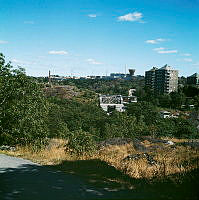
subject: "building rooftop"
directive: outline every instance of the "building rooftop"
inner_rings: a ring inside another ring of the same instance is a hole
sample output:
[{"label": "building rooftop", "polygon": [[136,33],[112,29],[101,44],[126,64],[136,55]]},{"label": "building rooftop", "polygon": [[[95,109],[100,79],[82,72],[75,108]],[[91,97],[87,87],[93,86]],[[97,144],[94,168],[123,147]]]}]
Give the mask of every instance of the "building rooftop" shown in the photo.
[{"label": "building rooftop", "polygon": [[167,64],[161,68],[159,69],[162,70],[174,70],[170,67],[172,66],[168,66]]},{"label": "building rooftop", "polygon": [[158,69],[157,67],[153,67],[153,68],[148,71],[154,71]]},{"label": "building rooftop", "polygon": [[188,76],[191,77],[199,77],[199,74],[197,73],[192,74],[194,75]]}]

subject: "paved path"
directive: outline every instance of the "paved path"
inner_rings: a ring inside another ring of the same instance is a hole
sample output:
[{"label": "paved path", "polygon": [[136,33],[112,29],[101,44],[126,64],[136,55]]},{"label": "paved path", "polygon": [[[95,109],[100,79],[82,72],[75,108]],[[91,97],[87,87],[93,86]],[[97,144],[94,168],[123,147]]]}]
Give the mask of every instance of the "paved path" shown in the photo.
[{"label": "paved path", "polygon": [[134,199],[133,197],[128,195],[125,191],[107,191],[103,189],[96,189],[89,185],[85,184],[83,180],[78,177],[74,175],[68,174],[58,171],[56,171],[48,167],[42,166],[34,163],[30,161],[19,158],[11,157],[6,155],[0,154],[0,199],[3,200],[66,200],[75,200],[82,199],[80,200],[99,199]]}]

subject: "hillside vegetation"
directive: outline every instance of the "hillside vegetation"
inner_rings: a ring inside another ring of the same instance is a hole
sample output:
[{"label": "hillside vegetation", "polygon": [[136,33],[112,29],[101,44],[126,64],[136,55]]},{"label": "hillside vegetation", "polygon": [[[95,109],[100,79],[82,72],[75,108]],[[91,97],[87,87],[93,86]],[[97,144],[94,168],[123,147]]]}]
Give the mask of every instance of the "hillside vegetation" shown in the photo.
[{"label": "hillside vegetation", "polygon": [[[179,174],[175,181],[181,180],[181,176],[199,168],[199,158],[198,149],[190,145],[182,146],[191,140],[199,138],[199,133],[195,124],[181,111],[178,118],[169,118],[165,119],[161,118],[159,112],[162,107],[176,111],[186,102],[186,95],[189,95],[195,106],[195,113],[198,113],[198,96],[197,89],[188,93],[188,86],[176,93],[154,97],[147,89],[143,90],[137,82],[130,81],[130,86],[122,81],[112,83],[107,81],[85,82],[70,82],[68,86],[63,87],[57,86],[53,88],[46,88],[46,83],[34,78],[27,76],[22,68],[14,69],[10,63],[5,63],[5,57],[0,53],[0,145],[13,145],[17,147],[17,152],[7,152],[7,153],[28,158],[43,164],[58,165],[63,170],[67,172],[73,169],[67,167],[63,161],[99,160],[107,163],[123,173],[129,176],[137,179],[142,178],[150,179],[159,177],[164,178],[173,174]],[[122,95],[133,85],[137,87],[138,103],[132,103],[127,106],[126,112],[121,113],[115,111],[108,115],[99,106],[96,92],[115,94],[121,92]],[[177,143],[173,147],[166,144],[158,143],[155,145],[151,143],[152,139],[158,139],[163,138]],[[122,144],[118,143],[102,146],[106,140],[108,142],[115,138],[124,139],[128,141]],[[81,165],[76,165],[75,172],[85,177],[85,170],[82,174]],[[148,156],[150,156],[157,162],[152,165],[147,163]],[[125,159],[130,155],[137,155],[141,159]],[[136,147],[140,145],[146,149],[150,147],[149,151],[141,150]],[[116,177],[114,181],[122,183],[122,179]],[[136,141],[141,142],[136,146]],[[190,112],[189,109],[186,114]]]}]

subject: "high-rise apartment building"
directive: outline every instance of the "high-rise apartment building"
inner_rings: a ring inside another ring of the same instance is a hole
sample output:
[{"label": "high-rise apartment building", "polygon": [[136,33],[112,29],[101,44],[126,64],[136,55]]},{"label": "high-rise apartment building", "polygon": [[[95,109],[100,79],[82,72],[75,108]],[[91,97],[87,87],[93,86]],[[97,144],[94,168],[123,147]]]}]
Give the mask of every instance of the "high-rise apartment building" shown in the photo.
[{"label": "high-rise apartment building", "polygon": [[198,73],[194,73],[194,74],[188,77],[187,78],[187,84],[192,85],[194,85],[199,86],[199,74]]},{"label": "high-rise apartment building", "polygon": [[145,72],[145,86],[153,90],[155,85],[155,71],[159,68],[154,67],[150,70]]},{"label": "high-rise apartment building", "polygon": [[178,70],[175,70],[170,67],[171,66],[166,65],[160,69],[154,68],[146,72],[145,73],[146,77],[145,78],[145,85],[150,88],[157,94],[166,94],[172,92],[177,91],[178,87]]}]

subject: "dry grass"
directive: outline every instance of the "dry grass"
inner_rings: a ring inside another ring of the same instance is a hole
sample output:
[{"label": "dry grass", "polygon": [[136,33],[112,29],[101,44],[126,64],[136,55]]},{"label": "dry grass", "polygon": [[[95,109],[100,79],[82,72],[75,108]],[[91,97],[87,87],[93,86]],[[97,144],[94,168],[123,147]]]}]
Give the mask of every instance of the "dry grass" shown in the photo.
[{"label": "dry grass", "polygon": [[99,160],[104,161],[115,168],[134,178],[145,178],[162,177],[177,173],[186,173],[194,169],[199,168],[199,154],[198,150],[194,150],[188,147],[178,146],[175,148],[166,148],[163,150],[154,152],[151,154],[158,163],[159,164],[150,166],[144,158],[138,160],[122,161],[127,155],[139,153],[129,144],[118,146],[116,145],[112,146],[108,146],[90,155],[87,154],[79,156],[72,155],[68,152],[65,151],[67,143],[67,141],[59,139],[52,139],[49,145],[44,149],[38,152],[34,152],[28,147],[18,147],[16,152],[5,152],[10,155],[11,155],[25,158],[44,165],[57,165],[65,161],[91,160]]},{"label": "dry grass", "polygon": [[[158,164],[152,166],[148,164],[146,159],[143,158],[138,160],[122,161],[127,155],[139,153],[130,145],[125,145],[121,146],[111,146],[106,148],[102,150],[90,157],[90,159],[99,159],[105,161],[116,168],[124,172],[134,178],[151,178],[155,176],[165,176],[177,173],[185,173],[199,167],[199,151],[195,150],[185,147],[180,146],[175,149],[170,149],[159,151],[152,153],[154,157]],[[81,159],[89,159],[83,156]]]},{"label": "dry grass", "polygon": [[30,146],[22,146],[24,147],[19,146],[17,147],[17,151],[13,152],[6,151],[6,153],[12,156],[22,157],[44,165],[53,165],[58,164],[62,161],[66,159],[71,159],[71,155],[70,157],[65,151],[65,146],[67,143],[67,141],[60,139],[52,139],[47,147],[38,151],[36,151],[30,148]]}]

